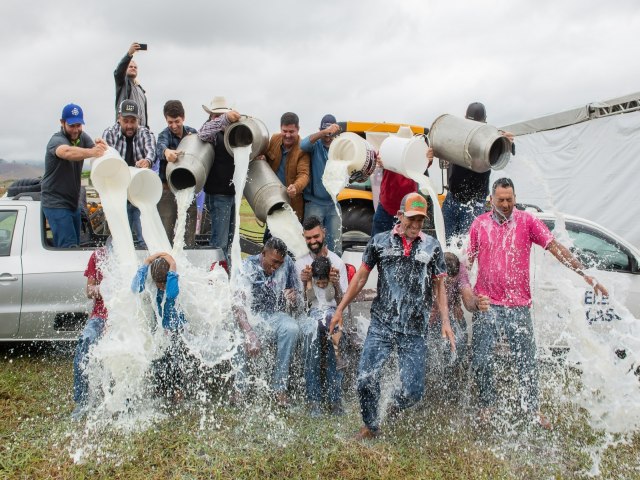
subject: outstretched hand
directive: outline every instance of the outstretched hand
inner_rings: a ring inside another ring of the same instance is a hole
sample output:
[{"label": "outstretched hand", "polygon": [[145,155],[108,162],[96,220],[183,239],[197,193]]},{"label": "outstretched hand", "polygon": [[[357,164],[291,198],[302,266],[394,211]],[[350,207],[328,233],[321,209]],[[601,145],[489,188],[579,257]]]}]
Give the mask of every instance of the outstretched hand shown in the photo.
[{"label": "outstretched hand", "polygon": [[455,352],[456,350],[456,344],[455,337],[453,331],[449,322],[444,322],[443,320],[442,325],[442,338],[448,340],[450,344],[451,348],[451,352]]}]

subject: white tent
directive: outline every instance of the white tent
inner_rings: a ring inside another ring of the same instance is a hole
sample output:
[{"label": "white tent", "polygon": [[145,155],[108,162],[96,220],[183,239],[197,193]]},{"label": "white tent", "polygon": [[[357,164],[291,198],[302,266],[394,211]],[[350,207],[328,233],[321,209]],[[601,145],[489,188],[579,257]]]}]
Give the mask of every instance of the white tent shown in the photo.
[{"label": "white tent", "polygon": [[640,92],[604,102],[594,103],[575,109],[502,127],[516,135],[516,154],[504,170],[492,171],[492,180],[505,176],[513,179],[518,203],[534,204],[546,210],[556,211],[583,217],[599,223],[636,245],[640,245],[640,128]]}]

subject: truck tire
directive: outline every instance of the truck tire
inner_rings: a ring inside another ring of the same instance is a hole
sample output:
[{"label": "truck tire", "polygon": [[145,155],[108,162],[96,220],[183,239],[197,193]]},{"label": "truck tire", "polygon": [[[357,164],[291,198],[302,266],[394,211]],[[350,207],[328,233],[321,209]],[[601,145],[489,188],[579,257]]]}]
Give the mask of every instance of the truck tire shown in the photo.
[{"label": "truck tire", "polygon": [[20,179],[15,181],[8,187],[7,192],[7,197],[13,197],[19,194],[24,193],[41,192],[41,178],[31,178],[29,179]]},{"label": "truck tire", "polygon": [[345,209],[343,206],[342,229],[343,234],[350,231],[354,231],[361,232],[367,235],[371,235],[373,217],[374,213],[371,205],[365,205],[356,203],[348,205]]}]

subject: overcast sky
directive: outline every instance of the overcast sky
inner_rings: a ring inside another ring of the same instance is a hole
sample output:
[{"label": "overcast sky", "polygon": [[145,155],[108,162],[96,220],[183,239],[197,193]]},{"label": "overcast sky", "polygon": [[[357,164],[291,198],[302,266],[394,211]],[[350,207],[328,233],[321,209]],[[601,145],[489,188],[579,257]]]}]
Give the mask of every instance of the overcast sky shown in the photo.
[{"label": "overcast sky", "polygon": [[2,48],[0,157],[9,160],[42,160],[48,139],[58,128],[62,107],[69,102],[79,103],[85,111],[85,130],[94,138],[115,121],[113,70],[133,41],[148,43],[148,51],[136,53],[140,82],[147,92],[151,128],[157,135],[165,126],[161,108],[167,99],[182,99],[187,111],[186,123],[198,129],[207,117],[200,106],[216,95],[226,96],[238,111],[263,119],[272,134],[279,128],[279,116],[287,110],[299,113],[303,135],[316,130],[323,113],[334,113],[340,120],[403,122],[427,126],[441,113],[463,114],[468,103],[478,100],[486,104],[489,123],[500,126],[640,91],[639,53],[640,9],[636,0],[608,2],[585,0],[423,1],[377,0],[271,1],[219,0],[180,2],[91,1],[76,3],[24,0],[20,2],[3,2],[0,20],[0,44]]}]

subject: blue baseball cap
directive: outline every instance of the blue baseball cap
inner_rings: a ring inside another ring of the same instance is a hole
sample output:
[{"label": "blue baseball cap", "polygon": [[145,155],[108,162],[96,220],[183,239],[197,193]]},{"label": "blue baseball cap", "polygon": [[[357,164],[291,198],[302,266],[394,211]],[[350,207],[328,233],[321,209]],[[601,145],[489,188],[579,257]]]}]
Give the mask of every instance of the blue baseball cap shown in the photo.
[{"label": "blue baseball cap", "polygon": [[84,125],[85,123],[83,119],[83,112],[82,108],[78,105],[74,104],[68,104],[63,108],[61,118],[64,121],[69,125],[80,124]]},{"label": "blue baseball cap", "polygon": [[331,125],[337,123],[336,120],[335,116],[334,116],[330,114],[325,114],[321,121],[320,128],[320,129],[324,129],[329,127]]}]

